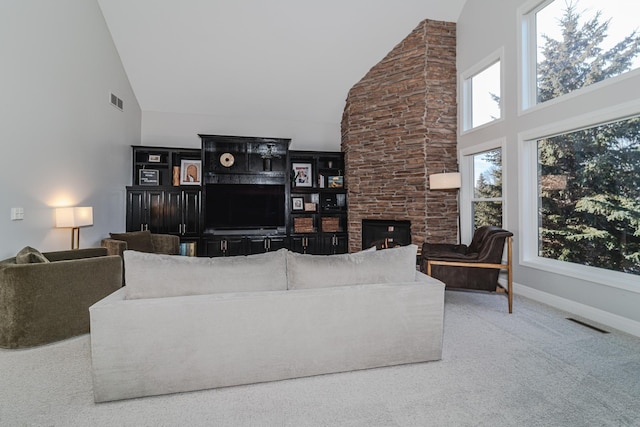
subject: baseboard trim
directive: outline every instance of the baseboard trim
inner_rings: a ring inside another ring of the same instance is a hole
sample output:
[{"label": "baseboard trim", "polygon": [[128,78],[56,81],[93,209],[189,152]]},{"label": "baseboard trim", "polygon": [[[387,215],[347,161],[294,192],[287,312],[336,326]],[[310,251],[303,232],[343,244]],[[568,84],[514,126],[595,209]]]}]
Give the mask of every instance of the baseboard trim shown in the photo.
[{"label": "baseboard trim", "polygon": [[[640,337],[640,322],[635,321],[612,313],[589,306],[523,285],[515,283],[513,283],[514,295],[520,295],[570,313],[616,329],[635,336]],[[514,312],[518,309],[514,306]]]}]

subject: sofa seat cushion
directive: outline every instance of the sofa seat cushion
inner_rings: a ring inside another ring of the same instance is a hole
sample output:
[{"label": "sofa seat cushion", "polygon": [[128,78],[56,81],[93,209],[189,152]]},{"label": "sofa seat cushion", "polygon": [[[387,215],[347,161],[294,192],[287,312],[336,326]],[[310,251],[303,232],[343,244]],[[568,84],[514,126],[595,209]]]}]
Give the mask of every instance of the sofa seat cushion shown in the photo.
[{"label": "sofa seat cushion", "polygon": [[291,252],[287,252],[287,265],[288,289],[305,289],[366,284],[383,284],[405,282],[412,282],[415,278],[417,248],[416,244],[376,251],[363,251],[351,254],[329,255],[304,255]]},{"label": "sofa seat cushion", "polygon": [[123,253],[125,270],[126,299],[156,298],[193,295],[200,295],[218,293],[281,290],[287,289],[285,248],[278,251],[255,255],[230,257],[208,258],[144,253],[128,250]]},{"label": "sofa seat cushion", "polygon": [[44,263],[48,263],[49,261],[41,252],[36,249],[29,246],[27,246],[19,251],[15,258],[16,264]]},{"label": "sofa seat cushion", "polygon": [[146,230],[145,231],[141,231],[121,233],[110,233],[110,237],[113,239],[126,242],[127,244],[127,249],[142,252],[151,253],[155,252],[153,243],[150,231]]}]

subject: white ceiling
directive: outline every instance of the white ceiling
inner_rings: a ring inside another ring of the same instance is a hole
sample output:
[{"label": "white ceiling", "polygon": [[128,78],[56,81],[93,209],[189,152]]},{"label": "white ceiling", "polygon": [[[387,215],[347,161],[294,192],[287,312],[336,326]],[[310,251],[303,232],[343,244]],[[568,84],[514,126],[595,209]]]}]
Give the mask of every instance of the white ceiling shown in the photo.
[{"label": "white ceiling", "polygon": [[456,22],[466,0],[147,0],[98,0],[142,111],[216,115],[224,117],[339,123],[348,91],[357,82],[396,45],[401,41],[425,18]]}]

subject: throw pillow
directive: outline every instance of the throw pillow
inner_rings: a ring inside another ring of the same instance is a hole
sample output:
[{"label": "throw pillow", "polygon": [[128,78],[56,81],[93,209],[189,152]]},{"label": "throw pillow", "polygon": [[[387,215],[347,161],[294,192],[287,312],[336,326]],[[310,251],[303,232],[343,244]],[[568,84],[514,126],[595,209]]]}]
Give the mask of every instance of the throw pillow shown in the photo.
[{"label": "throw pillow", "polygon": [[367,284],[381,284],[410,282],[415,281],[417,245],[409,245],[389,249],[373,251],[367,250],[351,254],[329,255],[304,255],[291,252],[287,253],[287,269],[288,289],[307,289]]},{"label": "throw pillow", "polygon": [[36,249],[29,246],[24,247],[16,256],[16,264],[41,263],[46,263],[50,262],[41,252]]},{"label": "throw pillow", "polygon": [[116,240],[125,241],[127,244],[127,249],[142,252],[151,253],[155,253],[154,248],[152,240],[150,231],[136,231],[138,232],[116,233],[110,233],[111,238]]}]

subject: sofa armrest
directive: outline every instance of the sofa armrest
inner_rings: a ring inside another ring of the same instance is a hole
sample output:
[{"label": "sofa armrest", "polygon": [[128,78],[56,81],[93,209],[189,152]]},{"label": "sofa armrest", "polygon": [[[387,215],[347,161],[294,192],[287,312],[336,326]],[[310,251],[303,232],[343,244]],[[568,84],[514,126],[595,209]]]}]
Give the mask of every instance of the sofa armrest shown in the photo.
[{"label": "sofa armrest", "polygon": [[107,250],[108,255],[118,255],[122,257],[124,251],[127,250],[127,243],[124,241],[109,238],[101,239],[101,246]]},{"label": "sofa armrest", "polygon": [[173,255],[178,255],[180,252],[180,240],[179,236],[166,234],[156,234],[152,233],[151,237],[155,253]]}]

